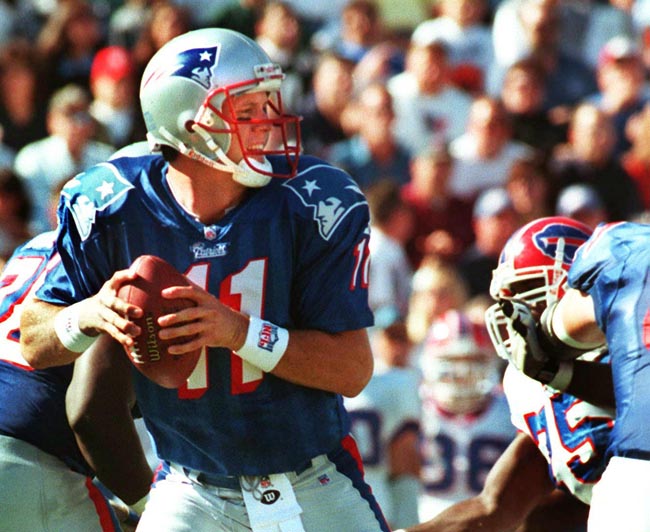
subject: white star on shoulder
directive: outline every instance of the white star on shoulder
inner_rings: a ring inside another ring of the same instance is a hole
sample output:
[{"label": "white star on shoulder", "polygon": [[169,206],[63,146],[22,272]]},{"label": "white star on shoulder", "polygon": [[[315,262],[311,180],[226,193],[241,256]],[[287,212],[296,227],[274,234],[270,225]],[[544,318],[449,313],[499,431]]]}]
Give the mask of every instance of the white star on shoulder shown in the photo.
[{"label": "white star on shoulder", "polygon": [[111,195],[114,193],[113,186],[114,188],[114,183],[105,181],[102,181],[102,184],[98,187],[96,189],[97,192],[100,192],[102,201],[106,197]]},{"label": "white star on shoulder", "polygon": [[310,198],[313,192],[313,191],[317,190],[321,190],[321,189],[317,184],[315,180],[311,181],[306,180],[304,185],[302,188],[307,191],[307,192]]},{"label": "white star on shoulder", "polygon": [[210,52],[206,51],[205,51],[200,54],[200,61],[210,61],[211,59],[212,54]]}]

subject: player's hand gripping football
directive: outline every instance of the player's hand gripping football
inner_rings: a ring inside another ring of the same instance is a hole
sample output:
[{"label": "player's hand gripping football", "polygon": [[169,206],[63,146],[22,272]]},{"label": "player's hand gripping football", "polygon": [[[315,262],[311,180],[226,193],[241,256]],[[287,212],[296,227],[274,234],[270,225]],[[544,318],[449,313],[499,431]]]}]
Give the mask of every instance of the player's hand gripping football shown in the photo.
[{"label": "player's hand gripping football", "polygon": [[139,329],[132,319],[142,316],[142,310],[118,297],[118,291],[121,285],[134,279],[136,275],[133,271],[126,269],[115,272],[111,278],[103,284],[101,289],[94,296],[87,298],[78,304],[81,308],[79,315],[79,326],[82,332],[89,335],[95,335],[101,333],[106,333],[122,344],[128,346],[133,345],[133,337],[140,333]]},{"label": "player's hand gripping football", "polygon": [[507,319],[511,337],[510,360],[514,366],[528,376],[545,384],[549,383],[557,373],[559,366],[558,362],[551,355],[540,331],[539,325],[534,316],[531,307],[525,302],[514,299],[498,300],[501,307]]},{"label": "player's hand gripping football", "polygon": [[235,351],[244,344],[248,328],[248,316],[237,311],[224,304],[219,299],[192,282],[191,286],[176,286],[162,290],[163,297],[173,299],[177,298],[191,300],[196,305],[158,319],[158,323],[162,328],[159,334],[162,340],[172,340],[185,337],[185,341],[171,345],[168,351],[172,354],[184,354],[203,347],[225,347]]}]

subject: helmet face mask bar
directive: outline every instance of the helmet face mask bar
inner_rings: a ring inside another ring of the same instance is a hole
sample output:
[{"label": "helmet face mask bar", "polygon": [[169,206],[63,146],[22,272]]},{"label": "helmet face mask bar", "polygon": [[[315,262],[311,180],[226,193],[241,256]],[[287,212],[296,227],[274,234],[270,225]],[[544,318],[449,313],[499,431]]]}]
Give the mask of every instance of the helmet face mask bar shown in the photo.
[{"label": "helmet face mask bar", "polygon": [[[266,185],[272,177],[290,178],[296,174],[300,151],[300,117],[283,113],[280,89],[284,75],[279,65],[273,64],[256,42],[236,32],[224,29],[208,28],[190,32],[171,40],[156,53],[147,66],[141,83],[140,98],[148,132],[147,137],[153,150],[159,149],[161,145],[171,146],[183,154],[218,170],[232,173],[234,180],[246,186],[257,187]],[[259,92],[268,95],[268,117],[237,120],[233,100],[240,95]],[[246,146],[241,134],[242,127],[268,128],[270,141],[264,146]],[[275,173],[266,157],[275,155],[284,156],[287,168]],[[236,163],[226,155],[235,141],[243,159]]]},{"label": "helmet face mask bar", "polygon": [[[569,218],[556,216],[541,218],[527,224],[515,232],[504,247],[499,260],[499,264],[493,272],[490,293],[493,299],[517,299],[525,302],[533,308],[534,312],[541,313],[550,303],[563,295],[567,280],[567,275],[576,251],[591,235],[592,229],[585,225]],[[485,320],[489,335],[499,356],[509,360],[512,332],[499,304],[495,304],[486,309]]]},{"label": "helmet face mask bar", "polygon": [[[274,72],[267,80],[261,77],[255,79],[254,83],[246,81],[231,86],[214,88],[207,96],[191,125],[196,133],[199,128],[207,132],[211,138],[214,135],[226,135],[237,142],[245,163],[254,170],[265,176],[274,177],[273,173],[258,160],[270,155],[281,155],[285,157],[290,173],[289,178],[296,174],[300,151],[300,132],[298,116],[283,114],[282,98],[279,90],[279,84],[284,77],[278,65],[257,65],[256,70],[269,73]],[[269,118],[256,118],[244,120],[237,119],[233,98],[239,95],[253,92],[266,92],[269,96],[266,105],[270,112]],[[282,149],[268,144],[262,148],[250,149],[244,145],[240,131],[241,126],[267,127],[272,131],[279,130]],[[225,150],[217,148],[218,152],[229,151],[230,142]],[[270,90],[264,91],[265,85]],[[293,135],[289,132],[293,127]]]}]

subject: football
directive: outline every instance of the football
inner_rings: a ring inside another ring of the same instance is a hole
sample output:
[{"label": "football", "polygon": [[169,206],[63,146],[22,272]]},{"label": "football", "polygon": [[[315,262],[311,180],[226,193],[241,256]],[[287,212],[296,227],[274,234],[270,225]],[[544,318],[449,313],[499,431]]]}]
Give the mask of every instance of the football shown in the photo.
[{"label": "football", "polygon": [[143,317],[132,320],[141,328],[141,334],[134,339],[135,343],[132,348],[125,348],[127,355],[135,367],[149,379],[166,388],[177,388],[183,385],[193,370],[201,354],[201,350],[181,355],[173,355],[168,352],[168,347],[179,340],[163,341],[157,336],[160,328],[157,322],[159,317],[193,306],[194,302],[187,299],[164,299],[161,294],[162,290],[169,287],[190,285],[189,279],[166,261],[156,256],[142,255],[133,262],[130,268],[138,274],[134,280],[123,284],[118,291],[118,297],[143,309]]}]

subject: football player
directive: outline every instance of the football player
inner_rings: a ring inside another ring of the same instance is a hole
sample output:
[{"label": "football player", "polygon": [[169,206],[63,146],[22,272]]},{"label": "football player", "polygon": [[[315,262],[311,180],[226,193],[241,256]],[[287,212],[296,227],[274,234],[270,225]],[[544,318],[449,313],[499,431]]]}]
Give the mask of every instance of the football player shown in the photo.
[{"label": "football player", "polygon": [[[54,249],[54,232],[42,234],[19,247],[5,266],[0,281],[0,429],[0,529],[37,531],[58,530],[86,532],[121,530],[114,515],[98,486],[92,482],[95,473],[80,451],[66,417],[66,395],[73,373],[73,364],[41,370],[32,368],[20,352],[20,316],[25,304],[40,286],[47,272],[56,268],[60,260]],[[109,426],[119,438],[119,445],[104,464],[109,475],[101,479],[127,502],[134,503],[146,496],[153,475],[138,448],[137,433],[117,432],[115,423],[126,418],[113,411],[113,419]],[[114,380],[105,384],[113,389],[111,400],[119,400],[123,390]],[[127,426],[133,426],[128,409],[126,415]],[[126,459],[121,461],[120,449],[126,453]],[[92,349],[103,349],[100,342]]]},{"label": "football player", "polygon": [[449,310],[433,322],[418,362],[424,374],[420,392],[423,400],[422,419],[424,465],[422,474],[425,490],[419,502],[421,520],[430,519],[452,504],[477,494],[483,487],[487,473],[515,436],[515,431],[509,421],[508,406],[500,385],[499,360],[495,353],[484,325],[472,322],[464,312]]},{"label": "football player", "polygon": [[[593,375],[603,375],[599,366],[595,372],[583,377],[582,370],[591,370],[586,361],[561,382],[551,375],[549,384],[545,385],[524,375],[511,362],[505,370],[504,386],[511,412],[511,418],[519,433],[492,469],[480,495],[456,504],[430,522],[411,528],[408,532],[427,532],[471,530],[480,525],[482,530],[497,531],[514,528],[524,522],[542,524],[546,529],[572,530],[584,527],[593,488],[605,468],[605,451],[613,423],[613,411],[609,408],[596,406],[556,388],[572,388],[577,394],[594,387],[589,378]],[[591,228],[565,217],[548,217],[533,221],[519,229],[509,240],[502,253],[490,287],[492,297],[498,300],[522,301],[538,315],[552,302],[564,294],[569,269],[576,251],[590,236]],[[495,304],[486,311],[486,321],[490,335],[499,355],[509,360],[516,335],[499,305]],[[602,350],[595,350],[587,358],[600,361],[600,366],[606,366],[607,357]],[[604,404],[611,403],[609,393],[590,394],[596,400]]]},{"label": "football player", "polygon": [[419,523],[417,501],[422,488],[420,477],[421,464],[420,439],[421,400],[418,391],[421,375],[410,363],[411,345],[402,315],[396,307],[388,306],[375,311],[375,325],[370,336],[375,360],[375,370],[369,383],[359,395],[353,398],[345,398],[344,403],[350,414],[352,433],[356,440],[364,466],[366,480],[371,487],[391,527],[405,527]]},{"label": "football player", "polygon": [[100,334],[108,334],[129,349],[140,330],[130,318],[142,316],[143,310],[116,297],[121,282],[134,277],[127,267],[142,253],[160,256],[189,277],[193,286],[166,289],[166,297],[191,299],[197,306],[159,318],[160,338],[179,340],[169,351],[173,356],[204,349],[194,372],[180,389],[164,389],[134,370],[136,399],[167,475],[152,488],[138,531],[231,529],[265,531],[386,531],[388,526],[364,478],[341,397],[358,395],[372,375],[373,361],[366,330],[374,320],[367,301],[369,216],[366,199],[348,174],[320,160],[300,154],[299,117],[284,114],[280,95],[283,73],[253,40],[229,29],[206,28],[179,35],[156,52],[145,69],[140,86],[140,99],[153,155],[119,158],[96,166],[70,180],[62,190],[57,247],[63,261],[46,279],[36,301],[23,317],[22,344],[31,363],[40,368],[74,361]]},{"label": "football player", "polygon": [[650,237],[650,226],[642,224],[620,222],[598,226],[591,237],[579,250],[569,273],[568,284],[570,288],[559,301],[549,306],[537,321],[528,308],[517,302],[511,302],[503,307],[517,336],[513,340],[511,351],[516,360],[534,359],[536,365],[545,365],[573,357],[590,346],[606,340],[610,354],[616,406],[616,423],[610,436],[606,457],[607,466],[600,481],[594,489],[588,523],[589,532],[601,532],[620,529],[632,532],[650,531],[650,515],[648,477],[650,470],[650,437],[648,433],[648,360],[650,356],[648,330],[650,298],[648,294],[648,267],[650,260],[647,241]]}]

